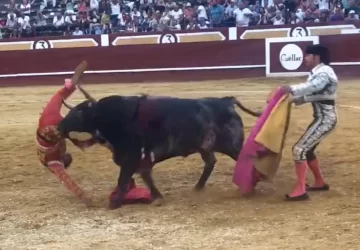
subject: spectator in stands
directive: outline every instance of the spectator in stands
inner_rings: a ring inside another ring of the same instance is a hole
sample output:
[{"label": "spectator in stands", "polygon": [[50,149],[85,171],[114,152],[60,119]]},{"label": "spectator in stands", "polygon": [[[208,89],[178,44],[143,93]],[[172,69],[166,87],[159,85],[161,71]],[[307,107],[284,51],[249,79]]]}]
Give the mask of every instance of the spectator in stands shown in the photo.
[{"label": "spectator in stands", "polygon": [[66,12],[65,11],[64,18],[65,25],[72,25],[75,21],[76,23],[76,15],[74,14],[70,14]]},{"label": "spectator in stands", "polygon": [[9,5],[7,6],[9,13],[15,13],[17,10],[17,4],[16,6],[15,0],[10,0]]},{"label": "spectator in stands", "polygon": [[170,15],[172,19],[176,20],[178,24],[181,23],[184,17],[184,15],[183,10],[178,6],[180,5],[176,4],[174,5],[174,9],[170,11]]},{"label": "spectator in stands", "polygon": [[20,12],[21,10],[24,14],[29,15],[31,11],[31,4],[27,1],[29,0],[23,0],[22,4],[20,6]]},{"label": "spectator in stands", "polygon": [[197,8],[196,12],[197,12],[198,20],[199,22],[201,18],[204,18],[206,21],[209,20],[206,10],[203,4],[200,4]]},{"label": "spectator in stands", "polygon": [[105,34],[109,34],[113,32],[111,32],[110,23],[106,23],[104,26],[102,33]]},{"label": "spectator in stands", "polygon": [[90,0],[90,10],[98,10],[99,8],[99,1],[97,0]]},{"label": "spectator in stands", "polygon": [[88,10],[87,4],[85,0],[80,0],[80,1],[77,8],[78,10],[78,12],[87,12]]},{"label": "spectator in stands", "polygon": [[63,34],[65,36],[71,36],[72,34],[71,28],[70,25],[67,25],[66,29]]},{"label": "spectator in stands", "polygon": [[295,15],[299,21],[300,22],[302,22],[305,16],[305,12],[303,12],[302,8],[298,8],[295,14]]},{"label": "spectator in stands", "polygon": [[170,11],[174,9],[175,5],[178,5],[171,0],[169,0],[165,3],[165,7],[169,10],[170,10]]},{"label": "spectator in stands", "polygon": [[188,24],[192,21],[193,21],[194,16],[195,18],[195,13],[193,8],[192,7],[190,2],[188,2],[185,7],[184,14],[184,24],[186,28]]},{"label": "spectator in stands", "polygon": [[324,22],[322,23],[327,22],[328,22],[329,16],[328,17],[329,12],[326,12],[324,11],[320,13],[319,23],[320,22]]},{"label": "spectator in stands", "polygon": [[[43,0],[44,7],[46,8],[48,5],[48,0]],[[56,7],[56,0],[51,0],[53,1],[49,0],[52,2],[52,6],[55,7]]]},{"label": "spectator in stands", "polygon": [[60,27],[64,26],[65,22],[64,18],[61,13],[57,13],[54,17],[53,20],[53,24],[56,28],[60,28]]},{"label": "spectator in stands", "polygon": [[94,9],[90,12],[89,19],[90,19],[89,24],[89,33],[92,34],[102,34],[102,30],[100,22],[101,16],[100,18],[99,14],[98,14],[96,9]]},{"label": "spectator in stands", "polygon": [[144,32],[148,31],[150,29],[149,26],[149,18],[146,16],[142,15],[140,20],[139,21],[139,31]]},{"label": "spectator in stands", "polygon": [[101,3],[100,1],[99,6],[98,13],[103,14],[106,12],[107,13],[111,13],[111,8],[109,2],[106,0],[101,0]]},{"label": "spectator in stands", "polygon": [[181,27],[177,19],[171,19],[170,21],[170,25],[169,29],[172,30],[181,30]]},{"label": "spectator in stands", "polygon": [[208,29],[208,26],[207,26],[205,18],[200,18],[198,28],[201,29]]},{"label": "spectator in stands", "polygon": [[318,0],[318,4],[320,13],[324,12],[328,13],[330,8],[330,4],[329,0]]},{"label": "spectator in stands", "polygon": [[160,11],[156,11],[155,15],[152,17],[150,19],[149,23],[150,31],[162,31],[162,27],[160,25],[160,20],[161,16]]},{"label": "spectator in stands", "polygon": [[6,27],[9,29],[10,33],[9,31],[10,35],[10,38],[14,38],[18,36],[18,26],[17,19],[16,19],[14,14],[12,13],[8,15],[8,20],[7,18]]},{"label": "spectator in stands", "polygon": [[78,25],[76,26],[80,26],[80,28],[83,32],[88,33],[87,31],[88,31],[90,25],[90,21],[91,21],[89,16],[88,13],[89,12],[84,11],[86,12],[79,12],[78,15],[79,13],[78,17],[79,15]]},{"label": "spectator in stands", "polygon": [[349,13],[349,15],[346,19],[345,17],[345,22],[349,24],[358,24],[360,23],[359,21],[359,17],[354,10],[350,10]]},{"label": "spectator in stands", "polygon": [[269,25],[267,18],[265,14],[261,15],[260,14],[260,18],[257,24],[257,25],[261,26],[259,25]]},{"label": "spectator in stands", "polygon": [[198,28],[197,23],[196,25],[196,21],[193,17],[193,19],[189,20],[189,22],[187,26],[186,25],[186,30],[193,30]]},{"label": "spectator in stands", "polygon": [[225,12],[225,19],[226,23],[232,26],[235,26],[236,20],[234,12],[238,8],[235,3],[237,2],[234,0],[230,0],[230,4],[226,7]]},{"label": "spectator in stands", "polygon": [[110,4],[111,6],[111,13],[110,20],[112,25],[116,26],[118,21],[118,16],[121,14],[120,9],[120,5],[118,1],[119,0],[112,0]]},{"label": "spectator in stands", "polygon": [[[107,24],[111,25],[110,24],[110,17],[107,12],[104,11],[101,16],[100,23],[104,26],[106,25]],[[105,27],[103,29],[104,31]]]},{"label": "spectator in stands", "polygon": [[340,4],[338,4],[334,9],[332,13],[331,14],[330,20],[331,22],[335,22],[344,21],[343,11],[342,10]]},{"label": "spectator in stands", "polygon": [[77,27],[76,25],[75,30],[72,34],[74,36],[80,36],[84,35],[83,31],[82,31],[78,25]]},{"label": "spectator in stands", "polygon": [[169,10],[165,10],[165,13],[164,11],[160,20],[160,24],[161,24],[164,30],[168,29],[170,22],[171,18],[169,12]]},{"label": "spectator in stands", "polygon": [[131,17],[133,20],[135,16],[138,18],[140,18],[141,14],[138,10],[137,7],[133,7],[132,11],[131,12]]},{"label": "spectator in stands", "polygon": [[46,26],[47,24],[45,16],[44,16],[40,10],[37,13],[36,17],[35,18],[35,25],[38,26]]},{"label": "spectator in stands", "polygon": [[259,23],[260,16],[260,12],[259,14],[260,7],[258,8],[257,9],[255,5],[251,5],[250,4],[249,9],[252,13],[252,15],[250,15],[249,20],[250,18],[249,25],[249,26],[253,26],[257,25],[258,21]]},{"label": "spectator in stands", "polygon": [[349,1],[345,1],[346,6],[344,6],[345,9],[344,14],[347,15],[348,15],[351,10],[353,10],[354,11],[356,15],[360,15],[360,4],[359,0],[347,0]]},{"label": "spectator in stands", "polygon": [[65,14],[71,15],[75,14],[74,8],[74,4],[73,0],[67,0],[66,3],[66,9]]},{"label": "spectator in stands", "polygon": [[143,6],[147,11],[150,7],[151,9],[152,3],[153,5],[153,0],[140,0],[140,5]]},{"label": "spectator in stands", "polygon": [[161,13],[165,12],[165,1],[163,0],[156,0],[155,3],[155,8],[156,12],[158,9],[160,12]]},{"label": "spectator in stands", "polygon": [[213,27],[222,27],[222,21],[224,20],[225,12],[223,6],[219,4],[220,0],[214,0],[214,1],[211,7],[210,8],[210,18],[212,26]]},{"label": "spectator in stands", "polygon": [[285,20],[282,15],[281,11],[277,10],[279,11],[276,11],[276,13],[275,17],[273,17],[271,21],[272,21],[273,25],[283,25],[285,24]]},{"label": "spectator in stands", "polygon": [[253,14],[250,10],[250,9],[245,7],[247,6],[242,2],[239,3],[239,8],[235,9],[233,13],[235,16],[236,22],[236,26],[239,27],[244,27],[249,26],[250,18]]},{"label": "spectator in stands", "polygon": [[117,17],[119,21],[118,22],[120,29],[121,30],[125,30],[126,23],[130,20],[127,19],[129,19],[128,14],[127,14],[125,9],[122,9],[121,14],[117,15],[119,16]]},{"label": "spectator in stands", "polygon": [[25,16],[23,12],[19,12],[19,17],[17,18],[17,22],[20,26],[18,31],[19,35],[20,36],[24,35],[29,36],[29,35],[31,32],[30,17],[26,15]]},{"label": "spectator in stands", "polygon": [[313,2],[309,4],[307,9],[305,13],[305,16],[303,20],[305,22],[311,22],[315,21],[315,20],[320,18],[320,11],[316,6]]}]

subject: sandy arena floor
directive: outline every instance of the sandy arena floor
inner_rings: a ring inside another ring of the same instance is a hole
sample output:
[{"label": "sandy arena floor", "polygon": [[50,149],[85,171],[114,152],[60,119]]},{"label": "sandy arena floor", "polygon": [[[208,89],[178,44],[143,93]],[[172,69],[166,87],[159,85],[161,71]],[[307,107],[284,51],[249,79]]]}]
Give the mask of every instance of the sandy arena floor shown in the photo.
[{"label": "sandy arena floor", "polygon": [[[218,162],[205,190],[198,194],[192,190],[202,171],[202,162],[197,155],[185,159],[177,158],[158,165],[155,169],[154,176],[159,188],[165,195],[167,203],[161,207],[150,205],[130,205],[111,212],[107,208],[107,197],[115,184],[119,170],[110,159],[110,154],[98,145],[83,153],[71,145],[68,149],[73,153],[74,161],[69,171],[71,175],[93,198],[98,207],[88,209],[61,186],[48,170],[39,166],[35,153],[34,136],[37,120],[43,105],[59,87],[17,88],[1,89],[0,106],[1,117],[0,124],[1,149],[0,160],[0,249],[6,250],[19,249],[61,249],[66,250],[95,249],[150,250],[154,249],[175,250],[189,249],[214,250],[261,250],[340,249],[345,250],[360,249],[360,207],[359,133],[360,119],[360,85],[355,81],[341,81],[338,102],[339,122],[337,130],[318,149],[326,178],[332,190],[324,193],[312,193],[310,201],[299,203],[287,203],[282,201],[284,194],[290,190],[294,183],[294,171],[291,159],[290,148],[311,120],[311,105],[294,108],[284,159],[274,184],[260,183],[256,196],[250,199],[240,198],[232,182],[232,174],[235,162],[224,156],[218,156]],[[259,110],[263,107],[266,94],[277,84],[285,84],[286,80],[248,80],[176,84],[132,85],[91,85],[85,87],[97,98],[113,93],[128,95],[142,93],[188,97],[235,95],[246,106]],[[254,118],[241,111],[247,132],[255,122]],[[83,98],[78,91],[70,100],[77,104]]]}]

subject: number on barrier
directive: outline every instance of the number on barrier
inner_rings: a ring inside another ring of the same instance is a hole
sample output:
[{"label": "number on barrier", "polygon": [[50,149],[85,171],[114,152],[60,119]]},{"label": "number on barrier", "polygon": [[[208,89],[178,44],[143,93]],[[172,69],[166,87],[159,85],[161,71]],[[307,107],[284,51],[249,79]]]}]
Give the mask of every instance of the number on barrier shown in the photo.
[{"label": "number on barrier", "polygon": [[168,34],[164,35],[161,39],[161,43],[176,43],[176,39],[174,35],[170,34]]},{"label": "number on barrier", "polygon": [[307,36],[307,30],[303,29],[305,28],[299,27],[294,28],[291,32],[291,37],[303,37]]},{"label": "number on barrier", "polygon": [[34,49],[48,49],[49,47],[48,43],[46,41],[42,40],[38,41],[35,43]]}]

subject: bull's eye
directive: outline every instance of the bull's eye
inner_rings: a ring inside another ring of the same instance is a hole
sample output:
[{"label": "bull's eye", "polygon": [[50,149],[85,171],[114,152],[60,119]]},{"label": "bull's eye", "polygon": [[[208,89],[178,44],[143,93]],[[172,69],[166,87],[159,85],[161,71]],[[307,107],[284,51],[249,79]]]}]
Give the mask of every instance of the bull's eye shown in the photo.
[{"label": "bull's eye", "polygon": [[69,132],[69,138],[72,139],[80,141],[86,141],[91,140],[93,136],[89,133],[85,132],[81,132],[71,131],[73,132]]}]

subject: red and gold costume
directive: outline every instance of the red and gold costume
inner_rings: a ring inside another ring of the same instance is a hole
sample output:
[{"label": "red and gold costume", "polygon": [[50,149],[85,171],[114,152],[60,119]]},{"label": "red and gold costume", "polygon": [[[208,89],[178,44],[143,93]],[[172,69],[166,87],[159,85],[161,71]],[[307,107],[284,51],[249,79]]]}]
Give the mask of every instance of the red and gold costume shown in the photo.
[{"label": "red and gold costume", "polygon": [[60,113],[62,105],[62,99],[66,99],[76,90],[76,86],[72,84],[71,79],[66,79],[65,82],[64,87],[57,91],[57,92],[50,100],[44,108],[40,117],[36,134],[37,155],[42,165],[48,167],[51,172],[55,174],[64,185],[78,197],[81,198],[85,198],[85,194],[70,177],[66,172],[65,169],[71,162],[71,155],[66,153],[66,142],[64,138],[62,138],[57,128],[58,123],[63,119]]}]

